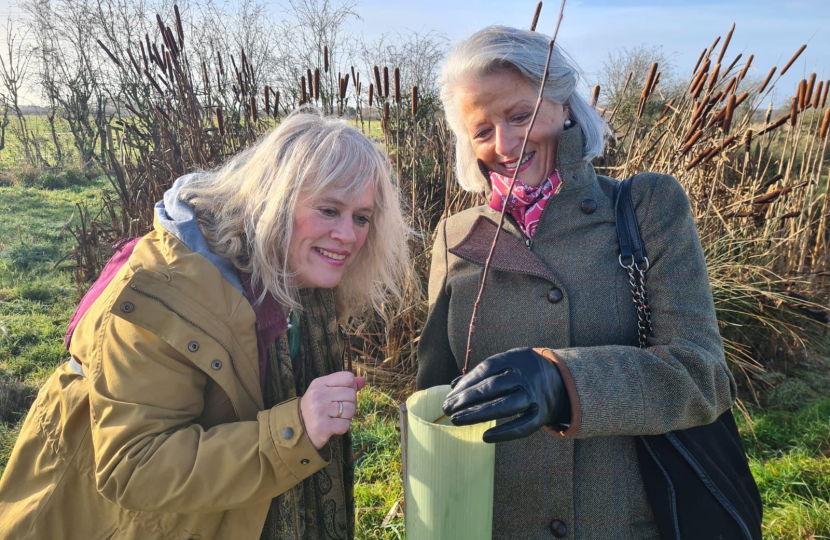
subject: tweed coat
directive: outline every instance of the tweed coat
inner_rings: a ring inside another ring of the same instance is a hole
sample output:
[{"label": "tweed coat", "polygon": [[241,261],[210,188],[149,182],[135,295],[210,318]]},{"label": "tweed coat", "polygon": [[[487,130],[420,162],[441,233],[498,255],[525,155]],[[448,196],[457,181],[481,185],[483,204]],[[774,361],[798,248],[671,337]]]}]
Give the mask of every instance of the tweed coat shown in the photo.
[{"label": "tweed coat", "polygon": [[[589,540],[658,538],[637,463],[634,436],[660,433],[712,422],[734,403],[735,383],[726,365],[704,258],[686,193],[675,179],[667,175],[641,174],[633,184],[632,198],[651,262],[647,285],[653,330],[648,349],[637,347],[637,319],[626,271],[619,265],[613,201],[614,179],[597,176],[591,164],[582,160],[583,137],[577,126],[560,134],[557,155],[562,187],[548,202],[532,242],[508,217],[493,260],[476,325],[470,369],[490,356],[517,347],[541,348],[562,374],[572,406],[571,424],[548,427],[524,439],[496,444],[493,538],[551,539],[551,522],[558,519],[568,529],[564,538]],[[459,375],[464,361],[468,328],[485,261],[498,221],[498,213],[484,204],[450,217],[439,225],[433,249],[429,289],[430,313],[419,343],[418,389],[447,383]]]}]

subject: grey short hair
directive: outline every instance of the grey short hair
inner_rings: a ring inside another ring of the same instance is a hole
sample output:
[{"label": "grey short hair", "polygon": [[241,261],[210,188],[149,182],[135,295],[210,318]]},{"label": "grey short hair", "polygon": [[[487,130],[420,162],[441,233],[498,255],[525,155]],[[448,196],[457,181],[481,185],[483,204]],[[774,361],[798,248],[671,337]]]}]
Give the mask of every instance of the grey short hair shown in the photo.
[{"label": "grey short hair", "polygon": [[[540,33],[502,26],[489,26],[478,31],[457,45],[450,53],[443,64],[439,81],[441,98],[448,122],[456,137],[456,171],[460,185],[467,191],[484,191],[488,186],[486,178],[482,175],[455,97],[455,91],[458,84],[471,78],[509,71],[516,71],[537,89],[541,83],[548,52],[550,38]],[[595,110],[576,90],[581,73],[572,59],[555,45],[543,98],[547,101],[568,106],[570,117],[583,132],[584,140],[583,160],[588,161],[603,154],[604,140],[608,127]]]}]

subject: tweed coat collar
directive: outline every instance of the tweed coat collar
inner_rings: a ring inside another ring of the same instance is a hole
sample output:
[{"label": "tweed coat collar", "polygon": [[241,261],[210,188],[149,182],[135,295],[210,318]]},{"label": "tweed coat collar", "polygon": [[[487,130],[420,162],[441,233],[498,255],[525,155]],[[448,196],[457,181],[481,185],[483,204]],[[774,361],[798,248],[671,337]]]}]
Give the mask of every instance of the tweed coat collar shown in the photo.
[{"label": "tweed coat collar", "polygon": [[[592,165],[583,159],[584,139],[581,128],[575,125],[559,134],[557,151],[557,167],[559,171],[562,185],[546,206],[540,218],[540,228],[544,226],[546,214],[555,210],[556,200],[564,194],[569,193],[589,187],[597,182],[597,176]],[[534,275],[553,282],[557,281],[551,269],[536,255],[528,248],[532,243],[521,231],[516,223],[511,219],[505,219],[504,226],[491,262],[492,269]],[[461,258],[483,266],[487,259],[500,216],[499,212],[486,205],[481,208],[481,214],[463,240],[454,247],[449,248],[449,252]]]}]

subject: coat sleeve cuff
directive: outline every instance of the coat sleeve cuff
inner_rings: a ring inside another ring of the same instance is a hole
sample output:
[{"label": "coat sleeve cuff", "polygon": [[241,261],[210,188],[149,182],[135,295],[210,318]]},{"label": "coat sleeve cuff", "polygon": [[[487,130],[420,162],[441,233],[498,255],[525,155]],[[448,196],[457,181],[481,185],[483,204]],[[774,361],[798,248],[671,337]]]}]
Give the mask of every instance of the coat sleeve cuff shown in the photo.
[{"label": "coat sleeve cuff", "polygon": [[571,407],[571,421],[569,426],[562,425],[544,426],[543,429],[550,434],[560,437],[569,438],[575,437],[581,426],[581,421],[582,415],[579,397],[575,384],[569,369],[565,363],[556,357],[552,350],[541,348],[534,348],[535,352],[555,364],[558,369],[566,388]]},{"label": "coat sleeve cuff", "polygon": [[300,398],[293,398],[277,405],[267,411],[269,432],[272,443],[281,461],[294,477],[299,482],[323,468],[330,462],[331,457],[328,443],[318,451],[314,446],[307,434],[300,411]]}]

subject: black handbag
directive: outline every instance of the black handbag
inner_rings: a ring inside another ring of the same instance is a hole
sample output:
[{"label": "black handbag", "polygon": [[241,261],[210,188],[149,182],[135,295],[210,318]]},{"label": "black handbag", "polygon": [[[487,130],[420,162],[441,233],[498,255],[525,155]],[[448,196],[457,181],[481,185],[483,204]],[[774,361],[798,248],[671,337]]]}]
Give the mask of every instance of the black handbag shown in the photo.
[{"label": "black handbag", "polygon": [[[636,437],[638,461],[651,509],[663,540],[697,540],[702,539],[761,540],[762,505],[758,488],[750,471],[746,455],[731,410],[727,410],[711,424],[661,434]],[[644,280],[650,265],[631,198],[631,185],[636,175],[615,185],[615,210],[620,249],[619,264],[627,270],[638,315],[639,347],[645,348],[652,329]]]}]

